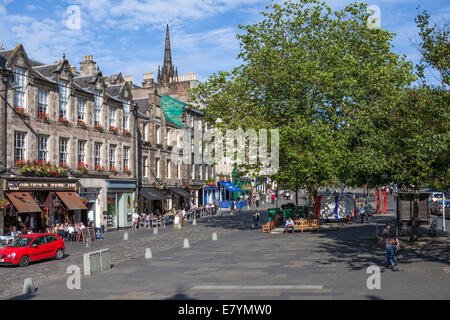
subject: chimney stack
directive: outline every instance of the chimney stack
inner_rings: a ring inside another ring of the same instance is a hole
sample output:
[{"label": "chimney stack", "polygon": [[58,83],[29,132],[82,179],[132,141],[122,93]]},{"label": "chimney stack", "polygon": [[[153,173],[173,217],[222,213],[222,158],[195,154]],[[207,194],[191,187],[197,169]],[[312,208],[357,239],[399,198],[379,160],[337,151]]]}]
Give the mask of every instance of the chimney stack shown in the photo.
[{"label": "chimney stack", "polygon": [[83,76],[93,75],[95,73],[96,69],[96,63],[97,62],[93,61],[93,56],[91,55],[87,56],[84,56],[82,62],[80,62],[80,75]]},{"label": "chimney stack", "polygon": [[150,73],[145,73],[143,76],[143,78],[142,87],[147,88],[152,86],[154,82],[154,73],[152,72]]},{"label": "chimney stack", "polygon": [[130,75],[126,76],[125,75],[124,79],[127,83],[128,82],[132,83],[132,76]]}]

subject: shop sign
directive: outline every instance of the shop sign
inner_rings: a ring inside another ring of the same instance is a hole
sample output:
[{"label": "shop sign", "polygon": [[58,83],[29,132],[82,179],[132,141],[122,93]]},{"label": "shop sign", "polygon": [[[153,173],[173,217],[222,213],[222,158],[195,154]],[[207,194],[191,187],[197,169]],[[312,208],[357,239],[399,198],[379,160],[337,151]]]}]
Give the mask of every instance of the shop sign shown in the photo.
[{"label": "shop sign", "polygon": [[61,189],[68,190],[68,189],[76,191],[77,187],[76,183],[65,183],[49,182],[45,183],[41,182],[8,182],[7,185],[7,189],[10,190],[50,190]]}]

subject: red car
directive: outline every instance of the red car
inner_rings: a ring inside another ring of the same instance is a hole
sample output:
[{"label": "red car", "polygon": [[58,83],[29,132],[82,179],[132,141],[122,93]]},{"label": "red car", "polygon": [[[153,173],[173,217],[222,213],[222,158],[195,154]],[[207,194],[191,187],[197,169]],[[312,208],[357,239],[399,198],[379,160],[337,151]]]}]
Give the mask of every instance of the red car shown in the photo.
[{"label": "red car", "polygon": [[28,266],[31,262],[51,258],[59,260],[63,258],[65,249],[64,242],[57,234],[44,233],[46,234],[38,234],[24,235],[17,238],[7,246],[0,249],[0,264],[14,265],[18,265],[22,267]]}]

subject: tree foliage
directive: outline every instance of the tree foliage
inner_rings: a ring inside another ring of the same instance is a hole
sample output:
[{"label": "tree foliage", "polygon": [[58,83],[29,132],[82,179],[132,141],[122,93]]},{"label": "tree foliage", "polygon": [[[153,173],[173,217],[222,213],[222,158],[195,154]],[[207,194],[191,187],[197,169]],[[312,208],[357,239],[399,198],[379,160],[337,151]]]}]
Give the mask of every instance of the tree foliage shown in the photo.
[{"label": "tree foliage", "polygon": [[[253,25],[239,26],[244,33],[237,35],[242,48],[238,57],[243,63],[230,72],[218,72],[192,91],[192,100],[206,104],[204,112],[206,121],[216,126],[226,128],[278,128],[280,132],[280,167],[278,173],[272,177],[283,187],[293,190],[303,187],[309,190],[312,215],[315,209],[313,196],[319,187],[344,180],[359,183],[369,178],[376,184],[385,179],[382,162],[373,154],[378,142],[377,129],[384,126],[381,115],[388,105],[396,105],[403,89],[413,81],[412,65],[391,51],[393,34],[385,30],[367,28],[367,20],[370,15],[365,4],[351,4],[340,10],[334,11],[324,3],[314,0],[300,0],[279,4],[275,2],[262,13],[263,19]],[[223,119],[221,123],[215,123],[217,118]],[[374,174],[381,177],[372,180]],[[379,121],[374,120],[374,116],[379,116]]]}]

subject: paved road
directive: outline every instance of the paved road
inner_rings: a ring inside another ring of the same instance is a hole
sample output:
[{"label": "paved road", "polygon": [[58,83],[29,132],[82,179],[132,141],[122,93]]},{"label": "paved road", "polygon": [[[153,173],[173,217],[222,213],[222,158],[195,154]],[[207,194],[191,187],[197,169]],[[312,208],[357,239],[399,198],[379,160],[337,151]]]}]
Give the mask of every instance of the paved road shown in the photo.
[{"label": "paved road", "polygon": [[[224,211],[215,216],[212,223],[210,218],[199,219],[195,227],[190,223],[185,223],[185,227],[181,230],[175,229],[171,226],[166,228],[158,227],[158,234],[154,235],[152,229],[128,230],[129,240],[124,242],[124,231],[105,233],[105,239],[93,242],[93,247],[87,249],[84,243],[76,243],[66,242],[66,254],[64,259],[60,261],[48,260],[33,263],[26,268],[22,268],[6,266],[0,266],[0,299],[15,293],[22,292],[23,280],[31,276],[37,285],[42,285],[51,280],[68,277],[65,273],[69,265],[77,265],[82,267],[82,254],[92,251],[108,248],[112,249],[112,262],[116,264],[143,256],[146,248],[150,247],[154,255],[172,248],[181,247],[184,239],[188,237],[191,244],[204,240],[210,239],[212,232],[218,232],[223,235],[249,229],[251,225],[251,215],[250,211],[239,212],[230,217],[230,211]],[[265,210],[272,205],[264,205],[259,208]],[[261,219],[265,219],[264,211]]]},{"label": "paved road", "polygon": [[[369,224],[354,223],[343,227],[336,231],[306,232],[302,234],[261,234],[259,230],[249,230],[251,211],[231,216],[227,212],[194,226],[189,225],[183,230],[163,230],[156,236],[146,229],[129,232],[130,240],[122,242],[123,232],[110,234],[102,247],[112,247],[113,270],[90,277],[82,277],[81,290],[67,290],[65,268],[72,263],[81,264],[81,252],[88,249],[79,247],[68,249],[70,255],[62,261],[50,261],[36,264],[24,269],[0,268],[2,278],[6,270],[15,281],[8,278],[4,298],[58,299],[359,299],[423,299],[450,298],[450,247],[432,248],[416,251],[407,251],[396,272],[384,268],[385,254],[383,248],[377,245],[373,239],[375,234],[375,223]],[[17,270],[31,273],[38,278],[38,290],[33,297],[18,297],[24,276],[18,277]],[[381,290],[368,290],[366,284],[368,275],[365,270],[372,265],[381,266]],[[144,259],[144,247],[152,247],[153,256],[151,260]],[[374,223],[393,219],[393,214],[374,218]],[[191,249],[182,249],[183,238],[190,238]],[[217,232],[219,241],[211,241],[211,232]],[[45,279],[45,272],[51,272],[55,280]],[[10,288],[15,282],[15,290]]]}]

